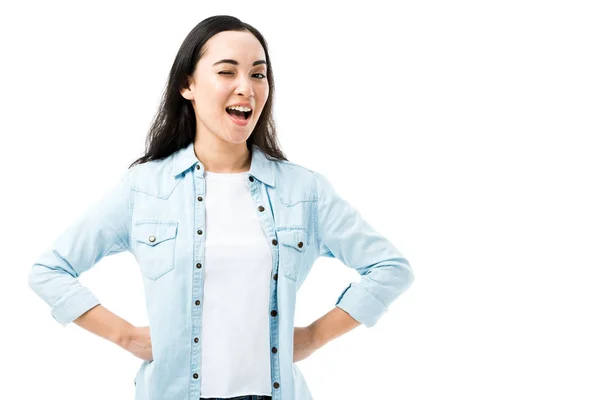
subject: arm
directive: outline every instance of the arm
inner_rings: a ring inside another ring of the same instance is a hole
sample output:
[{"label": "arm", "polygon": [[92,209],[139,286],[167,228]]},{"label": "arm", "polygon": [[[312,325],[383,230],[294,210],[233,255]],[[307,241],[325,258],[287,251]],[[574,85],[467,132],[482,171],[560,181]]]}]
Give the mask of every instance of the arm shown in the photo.
[{"label": "arm", "polygon": [[350,331],[361,324],[342,309],[336,306],[326,314],[312,323],[309,327],[311,330],[317,348],[322,347],[330,341]]},{"label": "arm", "polygon": [[106,256],[128,250],[131,220],[130,209],[132,170],[130,169],[122,175],[120,182],[91,207],[74,223],[69,226],[54,242],[51,247],[41,254],[31,268],[28,279],[29,287],[51,307],[51,314],[63,327],[100,303],[93,293],[79,282],[78,277]]},{"label": "arm", "polygon": [[413,272],[408,262],[392,243],[374,229],[351,204],[342,198],[323,175],[313,171],[318,195],[317,242],[321,256],[337,258],[347,266],[356,270],[360,275],[360,281],[351,283],[340,295],[335,305],[334,309],[311,325],[316,337],[324,343],[347,332],[361,324],[371,328],[384,313],[388,311],[388,306],[410,286],[414,280]]},{"label": "arm", "polygon": [[77,325],[121,347],[126,348],[130,339],[130,335],[134,327],[128,322],[111,312],[101,305],[97,305],[73,321]]},{"label": "arm", "polygon": [[117,345],[138,357],[145,360],[152,360],[153,358],[150,331],[149,327],[136,327],[113,313],[101,305],[97,305],[73,321],[77,325]]}]

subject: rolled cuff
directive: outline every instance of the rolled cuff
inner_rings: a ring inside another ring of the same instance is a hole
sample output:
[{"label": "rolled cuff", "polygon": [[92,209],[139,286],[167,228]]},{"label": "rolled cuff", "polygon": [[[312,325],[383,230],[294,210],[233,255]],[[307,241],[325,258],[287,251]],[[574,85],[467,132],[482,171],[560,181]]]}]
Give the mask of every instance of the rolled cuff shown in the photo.
[{"label": "rolled cuff", "polygon": [[63,297],[52,307],[51,314],[56,320],[64,326],[71,322],[100,303],[93,293],[88,289],[82,286],[80,286],[74,291],[67,294]]},{"label": "rolled cuff", "polygon": [[384,313],[388,311],[386,307],[378,300],[366,290],[357,282],[353,282],[342,292],[335,305],[348,313],[357,321],[363,324],[367,327],[372,327]]}]

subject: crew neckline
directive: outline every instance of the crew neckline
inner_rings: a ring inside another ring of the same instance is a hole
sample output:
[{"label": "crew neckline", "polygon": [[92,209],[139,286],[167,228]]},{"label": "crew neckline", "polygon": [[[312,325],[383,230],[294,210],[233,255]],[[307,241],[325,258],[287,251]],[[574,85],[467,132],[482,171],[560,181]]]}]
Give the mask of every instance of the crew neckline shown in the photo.
[{"label": "crew neckline", "polygon": [[206,176],[221,177],[234,177],[241,176],[249,174],[250,171],[239,172],[235,173],[221,173],[209,171],[205,170],[204,173],[205,171]]}]

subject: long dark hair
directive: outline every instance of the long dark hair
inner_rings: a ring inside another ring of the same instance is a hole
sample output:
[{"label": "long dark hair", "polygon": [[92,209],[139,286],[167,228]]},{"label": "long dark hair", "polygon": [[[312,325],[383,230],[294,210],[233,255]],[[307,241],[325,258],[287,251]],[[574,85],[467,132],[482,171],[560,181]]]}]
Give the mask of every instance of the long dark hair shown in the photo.
[{"label": "long dark hair", "polygon": [[252,145],[256,145],[269,157],[276,160],[287,160],[278,143],[275,125],[272,114],[272,108],[274,92],[274,79],[267,44],[263,36],[258,30],[234,17],[225,15],[208,17],[196,25],[189,33],[182,43],[173,63],[159,108],[146,138],[146,147],[144,155],[132,163],[129,168],[135,165],[164,158],[193,142],[196,134],[196,119],[193,107],[190,100],[183,98],[180,91],[188,85],[188,77],[193,75],[197,63],[206,50],[203,45],[213,36],[223,31],[247,31],[253,34],[259,41],[263,47],[266,56],[267,68],[266,74],[269,87],[268,97],[261,114],[253,131],[245,143],[250,150]]}]

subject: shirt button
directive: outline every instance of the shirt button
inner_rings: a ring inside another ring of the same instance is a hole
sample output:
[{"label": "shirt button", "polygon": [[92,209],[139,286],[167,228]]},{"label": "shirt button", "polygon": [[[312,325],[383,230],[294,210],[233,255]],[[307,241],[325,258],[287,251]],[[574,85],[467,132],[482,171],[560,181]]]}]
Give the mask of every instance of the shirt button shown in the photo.
[{"label": "shirt button", "polygon": [[298,245],[299,248],[302,248],[303,246],[303,242],[299,242]]},{"label": "shirt button", "polygon": [[148,240],[151,242],[155,242],[156,239],[155,236],[150,236]]},{"label": "shirt button", "polygon": [[249,176],[249,180],[250,182],[254,182],[254,178],[251,176]]},{"label": "shirt button", "polygon": [[264,211],[264,207],[263,206],[259,206],[258,209],[261,213],[262,212]]},{"label": "shirt button", "polygon": [[273,277],[275,281],[276,279],[277,281],[278,276],[277,272],[276,275],[275,273]]},{"label": "shirt button", "polygon": [[197,343],[199,342],[199,338],[197,336],[195,339],[194,337],[194,342]]},{"label": "shirt button", "polygon": [[272,353],[275,353],[273,354],[277,353],[277,348],[275,347],[272,348]]},{"label": "shirt button", "polygon": [[196,300],[195,303],[198,307],[200,305],[200,301],[198,300]]},{"label": "shirt button", "polygon": [[276,239],[273,239],[272,242],[272,244],[276,246],[278,243]]},{"label": "shirt button", "polygon": [[201,263],[197,263],[196,266],[199,270],[202,266]]},{"label": "shirt button", "polygon": [[200,196],[196,199],[198,199],[198,201],[202,201],[204,199]]},{"label": "shirt button", "polygon": [[276,387],[276,389],[280,387],[278,386],[280,386],[278,382],[275,382],[273,385],[275,389]]},{"label": "shirt button", "polygon": [[198,374],[196,373],[193,374],[194,379],[198,379]]},{"label": "shirt button", "polygon": [[271,316],[273,316],[273,317],[277,316],[277,312],[276,310],[272,310],[271,312]]},{"label": "shirt button", "polygon": [[197,231],[198,235],[202,235],[202,230],[199,230]]},{"label": "shirt button", "polygon": [[196,168],[198,170],[200,170],[201,167],[199,166],[201,165],[197,165]]}]

